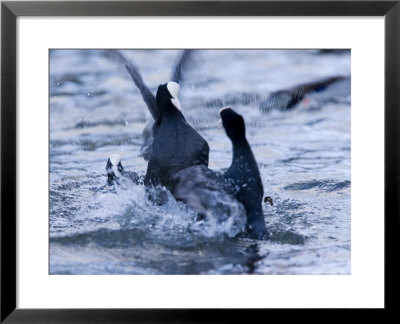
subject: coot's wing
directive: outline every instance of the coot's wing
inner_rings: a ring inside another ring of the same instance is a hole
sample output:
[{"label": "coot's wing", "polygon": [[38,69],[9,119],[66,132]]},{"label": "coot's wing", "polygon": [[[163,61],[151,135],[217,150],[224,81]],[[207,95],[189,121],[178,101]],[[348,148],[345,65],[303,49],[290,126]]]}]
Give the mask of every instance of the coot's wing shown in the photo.
[{"label": "coot's wing", "polygon": [[155,96],[151,92],[148,88],[143,81],[138,69],[127,59],[125,57],[120,51],[116,50],[104,50],[104,54],[110,58],[118,61],[123,63],[131,76],[135,84],[141,92],[143,99],[148,107],[149,110],[154,120],[157,120],[159,116],[158,108],[157,108]]},{"label": "coot's wing", "polygon": [[152,116],[155,121],[158,120],[159,116],[159,112],[157,106],[155,97],[148,88],[143,81],[141,76],[138,70],[133,64],[128,62],[125,66],[127,70],[131,76],[135,84],[141,92],[143,99],[147,105],[150,112]]},{"label": "coot's wing", "polygon": [[189,60],[193,50],[183,50],[177,61],[174,66],[172,71],[171,78],[170,80],[175,82],[179,84],[182,79],[182,71]]},{"label": "coot's wing", "polygon": [[301,84],[291,88],[277,91],[273,92],[269,95],[267,99],[261,101],[259,105],[261,111],[269,111],[273,109],[280,109],[282,110],[294,108],[305,96],[311,93],[316,93],[320,92],[333,85],[338,83],[349,79],[348,77],[340,76],[334,76],[312,82]]},{"label": "coot's wing", "polygon": [[304,95],[312,92],[317,91],[325,90],[325,88],[338,81],[345,79],[345,77],[343,76],[332,76],[334,77],[329,77],[319,80],[312,82],[306,83],[296,86],[291,89],[287,90],[290,92],[294,95],[301,94],[304,98]]},{"label": "coot's wing", "polygon": [[286,91],[291,95],[291,99],[288,104],[286,108],[292,108],[300,102],[307,95],[313,93],[317,93],[324,90],[331,85],[336,83],[345,79],[345,77],[341,76],[333,76],[335,77],[330,77],[312,82],[307,83],[296,86]]}]

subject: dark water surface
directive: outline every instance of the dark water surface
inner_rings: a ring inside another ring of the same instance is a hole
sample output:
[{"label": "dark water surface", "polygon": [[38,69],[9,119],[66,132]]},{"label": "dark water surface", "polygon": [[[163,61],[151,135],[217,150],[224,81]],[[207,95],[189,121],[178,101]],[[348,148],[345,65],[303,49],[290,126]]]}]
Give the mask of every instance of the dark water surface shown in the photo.
[{"label": "dark water surface", "polygon": [[[116,187],[106,185],[105,167],[108,156],[116,153],[121,155],[124,168],[145,174],[147,163],[140,154],[143,129],[150,118],[147,108],[122,63],[113,60],[101,50],[52,50],[50,56],[50,211],[49,220],[50,274],[350,274],[350,190],[350,159],[351,151],[349,82],[344,89],[331,89],[308,95],[293,109],[284,111],[276,110],[261,112],[258,107],[272,92],[332,76],[350,76],[350,52],[321,52],[314,50],[238,50],[198,51],[194,53],[193,63],[186,72],[180,95],[183,113],[210,145],[210,168],[218,170],[229,167],[231,160],[231,145],[222,128],[217,126],[219,109],[228,104],[245,117],[247,136],[259,165],[265,194],[272,197],[274,205],[264,204],[264,213],[271,240],[257,241],[242,237],[234,237],[231,223],[195,222],[196,214],[182,203],[170,198],[165,206],[155,206],[146,199],[144,187],[135,185],[127,181]],[[178,50],[137,50],[122,52],[137,64],[145,81],[154,92],[159,84],[167,82]]]}]

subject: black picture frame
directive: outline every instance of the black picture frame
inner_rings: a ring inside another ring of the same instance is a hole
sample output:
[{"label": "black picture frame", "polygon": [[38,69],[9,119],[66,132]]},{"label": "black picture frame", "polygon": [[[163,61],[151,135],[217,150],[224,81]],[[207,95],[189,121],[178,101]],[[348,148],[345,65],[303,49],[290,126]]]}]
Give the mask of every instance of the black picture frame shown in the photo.
[{"label": "black picture frame", "polygon": [[398,286],[398,268],[390,265],[399,257],[397,251],[400,223],[399,167],[400,87],[400,0],[390,1],[290,1],[109,1],[68,1],[2,1],[1,6],[1,318],[1,322],[10,323],[87,323],[170,322],[180,323],[209,322],[234,322],[243,315],[254,320],[264,318],[266,310],[237,310],[140,309],[16,309],[16,193],[17,189],[16,176],[16,112],[16,19],[20,16],[384,16],[385,24],[385,198],[385,310],[395,310],[396,290]]}]

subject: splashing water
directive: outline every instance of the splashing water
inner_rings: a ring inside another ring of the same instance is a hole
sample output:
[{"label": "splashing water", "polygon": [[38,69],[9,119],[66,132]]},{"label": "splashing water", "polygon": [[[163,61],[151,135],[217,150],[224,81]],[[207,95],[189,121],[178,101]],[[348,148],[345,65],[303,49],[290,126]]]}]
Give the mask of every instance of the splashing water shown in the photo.
[{"label": "splashing water", "polygon": [[[50,274],[350,274],[350,153],[350,96],[336,96],[328,91],[307,95],[293,110],[261,112],[259,106],[271,93],[325,77],[350,75],[350,52],[322,54],[311,50],[240,50],[196,51],[191,67],[185,73],[180,95],[182,110],[188,121],[210,144],[210,169],[221,170],[230,166],[232,154],[231,144],[222,128],[217,127],[219,109],[229,104],[246,119],[246,134],[260,168],[265,194],[272,198],[273,205],[263,204],[265,219],[271,238],[267,241],[256,241],[237,234],[244,226],[241,205],[226,201],[226,197],[213,197],[232,209],[234,217],[222,217],[217,207],[209,211],[207,218],[198,222],[196,212],[166,193],[168,199],[166,205],[158,206],[149,201],[144,186],[136,185],[127,180],[116,186],[108,186],[105,169],[108,156],[119,153],[125,169],[144,174],[148,163],[141,157],[142,132],[150,116],[140,94],[122,65],[110,59],[102,50],[52,50],[50,56]],[[134,61],[141,71],[144,79],[154,93],[158,84],[166,82],[178,52],[169,50],[124,51],[124,55]]]}]

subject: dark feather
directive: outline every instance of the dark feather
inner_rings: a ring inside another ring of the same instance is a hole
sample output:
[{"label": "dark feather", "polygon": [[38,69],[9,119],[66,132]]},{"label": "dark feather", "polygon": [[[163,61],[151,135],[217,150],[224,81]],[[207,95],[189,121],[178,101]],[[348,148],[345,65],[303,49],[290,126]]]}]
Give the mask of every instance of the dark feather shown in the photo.
[{"label": "dark feather", "polygon": [[159,112],[157,106],[155,97],[148,88],[143,81],[141,76],[138,70],[132,63],[129,63],[125,65],[127,70],[131,76],[135,84],[138,88],[142,95],[143,99],[148,107],[149,110],[154,120],[157,121],[159,117]]},{"label": "dark feather", "polygon": [[171,76],[171,81],[173,81],[179,83],[182,79],[182,72],[184,68],[184,67],[190,59],[193,50],[183,50],[181,55],[179,57],[174,67],[173,68]]}]

